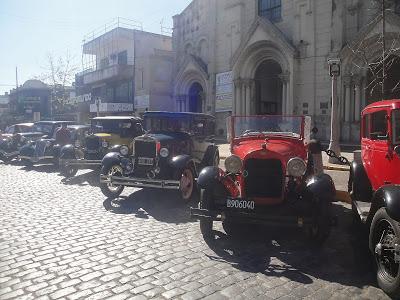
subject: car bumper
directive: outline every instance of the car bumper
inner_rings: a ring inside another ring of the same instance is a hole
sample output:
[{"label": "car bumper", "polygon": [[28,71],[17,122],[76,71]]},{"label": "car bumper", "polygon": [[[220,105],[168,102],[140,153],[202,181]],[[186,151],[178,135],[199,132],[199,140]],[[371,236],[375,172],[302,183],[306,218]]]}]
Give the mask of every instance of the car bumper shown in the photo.
[{"label": "car bumper", "polygon": [[33,163],[38,162],[44,160],[50,160],[55,158],[52,156],[45,156],[35,157],[23,156],[19,156],[20,159],[27,160],[33,162]]},{"label": "car bumper", "polygon": [[190,213],[191,218],[196,219],[210,219],[214,221],[222,221],[228,218],[234,220],[238,223],[255,224],[272,226],[289,227],[297,227],[301,228],[312,224],[312,220],[310,217],[290,216],[272,216],[254,212],[250,213],[244,212],[224,211],[220,212],[208,210],[207,209],[191,208]]},{"label": "car bumper", "polygon": [[67,167],[72,166],[76,168],[80,168],[82,169],[87,168],[100,167],[102,162],[101,160],[95,160],[77,159],[60,159],[59,162],[60,165],[63,166]]},{"label": "car bumper", "polygon": [[148,179],[144,178],[126,177],[113,176],[101,175],[100,180],[101,183],[110,183],[110,184],[126,186],[140,188],[155,188],[175,190],[180,190],[180,181],[168,180]]}]

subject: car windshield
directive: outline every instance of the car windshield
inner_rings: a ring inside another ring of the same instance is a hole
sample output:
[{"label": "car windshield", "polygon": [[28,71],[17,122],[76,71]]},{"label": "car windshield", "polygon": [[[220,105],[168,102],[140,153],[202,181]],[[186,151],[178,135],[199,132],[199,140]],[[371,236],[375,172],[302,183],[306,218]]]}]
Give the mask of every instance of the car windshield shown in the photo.
[{"label": "car windshield", "polygon": [[[92,130],[93,132],[98,133],[120,134],[122,129],[126,129],[127,130],[131,129],[132,125],[132,123],[128,120],[92,120],[91,124]],[[132,130],[134,130],[133,127]]]},{"label": "car windshield", "polygon": [[53,126],[52,124],[37,123],[33,125],[32,132],[42,132],[46,134],[51,134]]},{"label": "car windshield", "polygon": [[227,124],[228,128],[229,139],[241,137],[247,137],[265,135],[279,135],[300,138],[304,137],[302,124],[304,119],[307,119],[300,116],[269,116],[237,116],[228,118]]},{"label": "car windshield", "polygon": [[30,132],[32,131],[32,127],[31,126],[22,125],[18,126],[18,128],[20,133],[25,133]]},{"label": "car windshield", "polygon": [[159,118],[153,117],[145,117],[145,129],[151,132],[189,132],[190,130],[190,122],[188,118],[183,118],[175,117],[177,118],[165,117],[157,117]]},{"label": "car windshield", "polygon": [[393,140],[393,144],[400,144],[400,109],[399,109],[392,111],[392,124]]}]

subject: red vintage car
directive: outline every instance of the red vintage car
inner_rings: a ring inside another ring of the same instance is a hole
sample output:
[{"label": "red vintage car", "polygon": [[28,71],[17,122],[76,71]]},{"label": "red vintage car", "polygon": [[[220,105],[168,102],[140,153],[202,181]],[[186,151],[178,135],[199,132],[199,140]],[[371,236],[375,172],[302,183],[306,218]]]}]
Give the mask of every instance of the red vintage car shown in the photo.
[{"label": "red vintage car", "polygon": [[[332,179],[326,174],[318,173],[313,162],[317,161],[321,162],[321,150],[316,141],[310,141],[310,132],[311,118],[304,116],[233,116],[228,121],[228,129],[232,155],[225,160],[226,171],[213,166],[203,169],[198,178],[198,185],[201,190],[201,196],[199,208],[191,208],[191,216],[200,219],[201,231],[205,239],[212,240],[215,236],[212,229],[214,221],[222,220],[224,229],[228,235],[233,235],[241,230],[243,224],[252,223],[274,225],[283,223],[305,228],[315,242],[321,243],[328,237],[332,223],[331,207],[336,191]],[[313,158],[319,156],[318,160]]]},{"label": "red vintage car", "polygon": [[349,190],[352,201],[352,207],[354,214],[362,223],[367,225],[369,232],[369,246],[377,264],[377,278],[378,284],[386,293],[395,298],[400,298],[400,229],[399,225],[400,217],[400,100],[386,100],[371,104],[364,109],[362,113],[361,140],[361,160],[352,162],[350,170],[349,185]]}]

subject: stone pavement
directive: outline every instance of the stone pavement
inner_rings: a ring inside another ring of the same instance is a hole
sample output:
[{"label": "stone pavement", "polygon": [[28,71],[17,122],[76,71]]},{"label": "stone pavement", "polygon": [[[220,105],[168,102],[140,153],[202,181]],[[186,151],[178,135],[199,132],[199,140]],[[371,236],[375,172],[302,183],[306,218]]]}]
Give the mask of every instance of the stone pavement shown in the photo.
[{"label": "stone pavement", "polygon": [[199,230],[199,224],[189,218],[189,205],[196,205],[195,201],[188,204],[181,203],[175,192],[127,189],[120,199],[111,201],[104,198],[97,186],[97,173],[80,174],[66,183],[50,166],[39,166],[32,170],[16,165],[0,164],[0,299],[144,299],[148,298],[163,299],[279,299],[388,299],[376,286],[365,235],[352,225],[349,205],[334,203],[335,212],[339,217],[339,226],[333,229],[332,235],[322,249],[313,249],[301,233],[295,230],[256,228],[240,241],[227,238],[219,225],[214,226],[221,237],[209,245],[204,242]]}]

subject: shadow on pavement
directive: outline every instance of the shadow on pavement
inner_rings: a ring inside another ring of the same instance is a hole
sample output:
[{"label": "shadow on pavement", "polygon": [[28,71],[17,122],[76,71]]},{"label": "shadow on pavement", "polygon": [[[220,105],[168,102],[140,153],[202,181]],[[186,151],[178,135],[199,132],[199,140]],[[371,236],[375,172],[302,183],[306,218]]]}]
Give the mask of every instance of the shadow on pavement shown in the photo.
[{"label": "shadow on pavement", "polygon": [[[84,186],[88,185],[96,187],[100,186],[99,185],[99,171],[95,170],[89,172],[77,175],[73,177],[69,178],[65,178],[61,179],[61,183],[65,184],[66,185],[73,185]],[[61,174],[59,175],[63,177]]]},{"label": "shadow on pavement", "polygon": [[20,163],[18,165],[23,167],[20,170],[28,172],[32,172],[32,171],[44,173],[55,173],[59,171],[59,170],[58,166],[51,164],[41,164],[30,166],[22,165],[24,164]]},{"label": "shadow on pavement", "polygon": [[196,222],[189,217],[190,206],[196,205],[195,201],[198,201],[198,196],[197,194],[191,202],[184,202],[177,191],[169,191],[158,189],[141,189],[128,196],[121,196],[117,199],[106,199],[103,203],[103,205],[106,210],[116,214],[133,214],[138,218],[146,219],[150,217],[162,222],[178,224],[181,223]]},{"label": "shadow on pavement", "polygon": [[366,285],[375,285],[375,275],[371,256],[368,249],[368,237],[364,230],[352,223],[351,210],[339,204],[334,204],[335,213],[339,216],[339,226],[333,229],[329,238],[322,247],[313,247],[301,229],[279,228],[269,228],[258,226],[250,226],[241,237],[228,237],[224,232],[214,231],[216,236],[214,240],[206,242],[215,255],[208,255],[211,260],[223,261],[242,271],[263,274],[270,276],[283,277],[302,284],[311,284],[315,278],[354,287],[362,287]]}]

